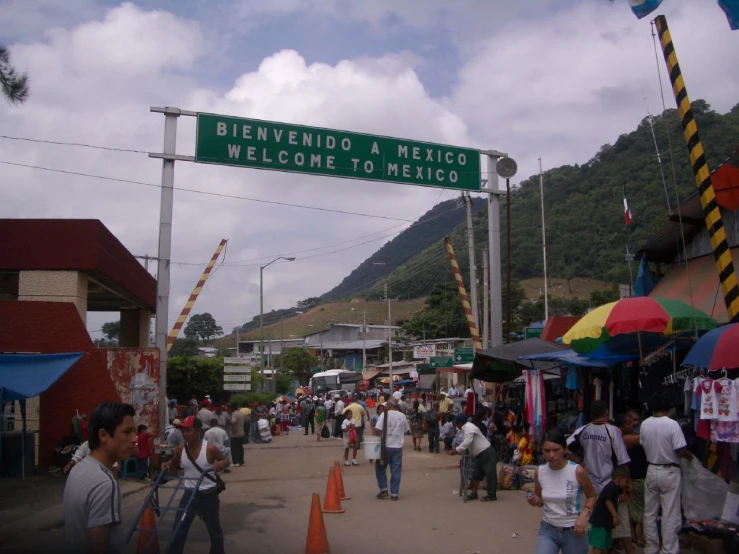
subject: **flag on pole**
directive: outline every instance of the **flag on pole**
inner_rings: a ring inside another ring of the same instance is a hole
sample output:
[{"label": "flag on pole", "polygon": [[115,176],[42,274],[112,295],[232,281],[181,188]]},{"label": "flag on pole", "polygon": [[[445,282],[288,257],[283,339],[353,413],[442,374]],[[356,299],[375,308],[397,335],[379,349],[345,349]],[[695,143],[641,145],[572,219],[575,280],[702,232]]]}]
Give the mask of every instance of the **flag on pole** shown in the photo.
[{"label": "flag on pole", "polygon": [[624,192],[623,199],[624,211],[625,223],[627,226],[631,223],[632,219],[632,215],[628,205],[627,199],[625,194]]},{"label": "flag on pole", "polygon": [[629,0],[629,3],[633,12],[638,19],[642,19],[651,13],[658,8],[662,1],[663,0]]},{"label": "flag on pole", "polygon": [[735,30],[739,29],[739,0],[718,0],[718,5],[722,8],[726,15],[731,29]]}]

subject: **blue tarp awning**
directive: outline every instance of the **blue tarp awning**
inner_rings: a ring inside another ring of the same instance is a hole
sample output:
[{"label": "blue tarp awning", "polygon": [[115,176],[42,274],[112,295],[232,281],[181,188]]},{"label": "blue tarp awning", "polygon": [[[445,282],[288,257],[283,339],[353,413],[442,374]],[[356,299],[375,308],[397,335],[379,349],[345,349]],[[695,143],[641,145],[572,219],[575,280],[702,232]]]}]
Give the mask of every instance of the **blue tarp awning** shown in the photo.
[{"label": "blue tarp awning", "polygon": [[22,400],[34,397],[44,392],[50,387],[83,356],[83,353],[63,353],[61,354],[0,354],[0,400],[4,401],[17,400]]},{"label": "blue tarp awning", "polygon": [[566,350],[564,351],[525,355],[520,357],[521,360],[544,361],[567,364],[583,367],[604,368],[609,368],[628,361],[640,359],[638,354],[632,355],[617,355],[611,354],[605,359],[593,359],[578,355],[574,350]]}]

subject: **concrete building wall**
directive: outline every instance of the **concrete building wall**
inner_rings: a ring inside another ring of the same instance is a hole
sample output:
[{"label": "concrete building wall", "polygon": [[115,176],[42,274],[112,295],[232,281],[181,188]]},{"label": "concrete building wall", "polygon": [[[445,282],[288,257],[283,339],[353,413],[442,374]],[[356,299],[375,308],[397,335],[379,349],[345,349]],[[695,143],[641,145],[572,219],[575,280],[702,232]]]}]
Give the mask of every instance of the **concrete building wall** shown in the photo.
[{"label": "concrete building wall", "polygon": [[74,304],[83,322],[86,322],[87,310],[88,278],[84,275],[76,271],[56,271],[24,270],[19,274],[18,301],[70,302]]}]

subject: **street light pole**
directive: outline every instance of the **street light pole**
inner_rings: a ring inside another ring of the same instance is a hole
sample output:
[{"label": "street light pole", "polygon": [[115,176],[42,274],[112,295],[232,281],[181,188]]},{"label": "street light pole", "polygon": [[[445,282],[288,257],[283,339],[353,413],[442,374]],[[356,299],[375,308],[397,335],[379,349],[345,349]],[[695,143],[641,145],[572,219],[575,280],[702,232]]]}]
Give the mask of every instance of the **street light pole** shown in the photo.
[{"label": "street light pole", "polygon": [[264,336],[263,313],[263,270],[273,263],[281,259],[291,262],[296,259],[293,257],[278,257],[265,265],[260,267],[260,347],[259,358],[261,382],[262,391],[264,388]]}]

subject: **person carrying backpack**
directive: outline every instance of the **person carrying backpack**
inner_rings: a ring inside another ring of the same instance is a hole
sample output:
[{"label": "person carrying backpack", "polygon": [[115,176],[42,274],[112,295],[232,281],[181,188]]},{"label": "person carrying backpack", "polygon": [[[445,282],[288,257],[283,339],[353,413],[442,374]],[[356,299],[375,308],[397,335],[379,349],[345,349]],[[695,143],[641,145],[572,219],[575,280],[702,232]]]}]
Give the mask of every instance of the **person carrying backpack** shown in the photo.
[{"label": "person carrying backpack", "polygon": [[431,453],[440,453],[440,439],[439,416],[439,402],[434,402],[431,409],[425,413],[425,420],[428,433],[429,451]]}]

